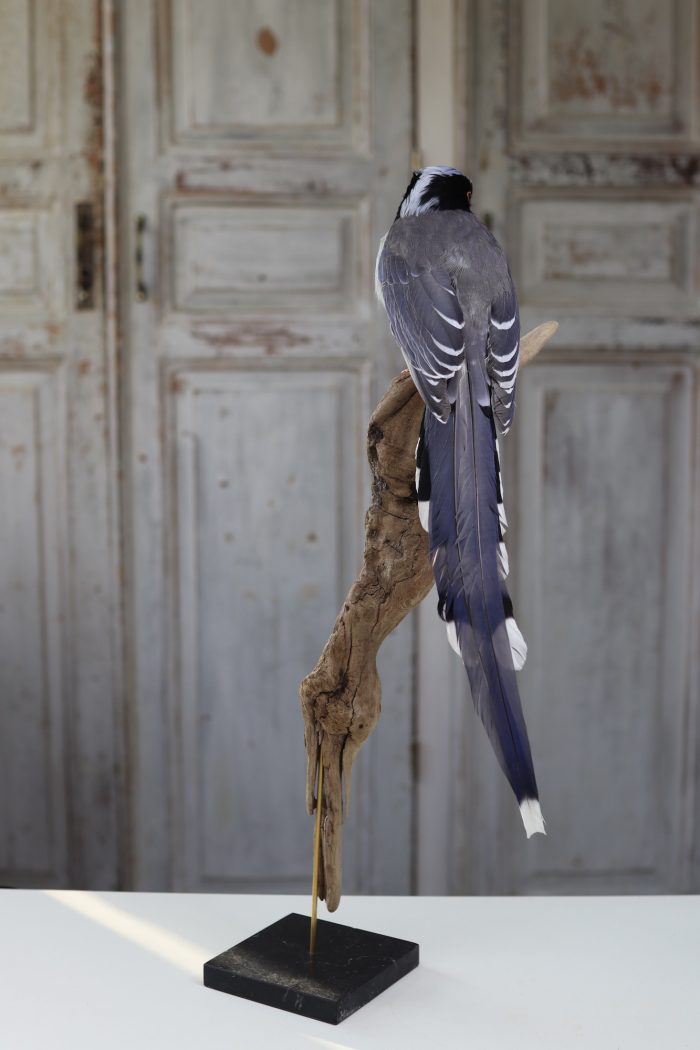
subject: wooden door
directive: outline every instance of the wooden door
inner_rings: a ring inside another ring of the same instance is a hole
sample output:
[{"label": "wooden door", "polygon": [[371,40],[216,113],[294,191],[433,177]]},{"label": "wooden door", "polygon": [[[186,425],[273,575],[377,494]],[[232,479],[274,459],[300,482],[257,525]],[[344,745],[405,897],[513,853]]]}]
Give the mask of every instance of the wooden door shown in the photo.
[{"label": "wooden door", "polygon": [[443,888],[456,892],[680,892],[700,888],[698,813],[698,372],[698,322],[700,318],[699,7],[695,0],[597,0],[476,2],[460,5],[466,26],[460,75],[469,115],[466,167],[475,182],[474,203],[508,249],[520,297],[524,329],[551,317],[562,323],[555,345],[520,378],[518,424],[506,443],[505,477],[517,613],[531,651],[520,681],[549,836],[525,842],[515,804],[453,675],[447,764],[437,793],[448,799],[452,834],[444,839]]},{"label": "wooden door", "polygon": [[[411,103],[409,2],[266,0],[259,2],[164,0],[124,5],[122,23],[124,318],[126,361],[130,712],[133,884],[138,888],[227,889],[305,889],[308,885],[312,825],[304,812],[304,756],[297,683],[313,667],[359,561],[368,485],[364,438],[372,402],[401,363],[372,297],[375,246],[391,220],[409,169]],[[412,642],[409,624],[385,645],[383,722],[357,763],[346,846],[346,890],[409,889],[411,809]]]},{"label": "wooden door", "polygon": [[99,4],[77,0],[38,2],[3,0],[0,4],[0,569],[0,883],[24,886],[58,885],[116,887],[119,873],[117,818],[119,771],[119,623],[113,536],[112,357],[105,330],[102,254],[102,111]]}]

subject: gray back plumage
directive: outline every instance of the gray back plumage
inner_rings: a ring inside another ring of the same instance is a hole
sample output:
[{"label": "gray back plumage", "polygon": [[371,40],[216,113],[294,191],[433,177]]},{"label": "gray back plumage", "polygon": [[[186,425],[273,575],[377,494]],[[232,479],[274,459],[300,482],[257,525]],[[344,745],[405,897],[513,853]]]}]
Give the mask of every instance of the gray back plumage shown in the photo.
[{"label": "gray back plumage", "polygon": [[[491,362],[489,375],[489,352],[493,346],[500,357],[518,343],[519,333],[517,297],[505,254],[495,238],[476,216],[467,211],[430,211],[423,214],[399,219],[390,227],[377,262],[377,277],[394,336],[402,350],[425,402],[434,412],[439,400],[440,410],[437,414],[444,418],[454,400],[454,384],[426,382],[442,371],[446,355],[434,347],[436,341],[455,350],[464,345],[464,357],[455,361],[460,367],[467,357],[479,376],[477,398],[480,404],[499,401],[513,401],[502,389],[490,390],[500,377],[493,367],[501,362]],[[498,410],[496,418],[499,429],[512,423],[512,412]],[[517,322],[513,329],[498,329],[491,321],[506,323],[514,316]],[[456,330],[439,313],[447,313],[451,321],[463,326]],[[517,365],[517,354],[508,361],[508,370]]]}]

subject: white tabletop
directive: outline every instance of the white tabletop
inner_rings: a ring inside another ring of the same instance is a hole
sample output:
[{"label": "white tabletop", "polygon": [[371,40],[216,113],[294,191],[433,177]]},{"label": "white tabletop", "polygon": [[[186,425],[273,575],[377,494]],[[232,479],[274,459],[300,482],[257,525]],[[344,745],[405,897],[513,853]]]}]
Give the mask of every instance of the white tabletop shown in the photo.
[{"label": "white tabletop", "polygon": [[700,1045],[700,897],[631,898],[345,898],[332,920],[420,942],[421,966],[336,1028],[202,987],[201,972],[204,961],[292,911],[308,912],[307,897],[0,891],[0,1046],[5,1050],[69,1048],[73,1050],[185,1050],[239,1050],[367,1050],[467,1048],[471,1050],[566,1050],[571,1047],[595,1050],[696,1050]]}]

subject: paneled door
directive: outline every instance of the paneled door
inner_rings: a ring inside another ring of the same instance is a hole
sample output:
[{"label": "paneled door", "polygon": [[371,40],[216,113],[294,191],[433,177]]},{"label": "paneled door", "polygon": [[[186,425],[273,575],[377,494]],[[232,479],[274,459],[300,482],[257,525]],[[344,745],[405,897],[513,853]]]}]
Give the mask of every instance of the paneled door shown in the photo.
[{"label": "paneled door", "polygon": [[[409,173],[411,129],[409,0],[276,0],[131,2],[123,4],[121,26],[124,288],[128,522],[127,544],[132,876],[135,888],[296,890],[308,887],[312,828],[304,808],[305,763],[297,684],[314,665],[359,563],[368,486],[364,433],[374,400],[401,364],[373,301],[373,259]],[[407,624],[385,645],[383,721],[356,764],[346,843],[346,890],[409,890],[411,835],[412,640]]]},{"label": "paneled door", "polygon": [[0,0],[0,883],[5,885],[117,887],[119,877],[117,815],[120,754],[118,744],[120,647],[113,518],[112,364],[105,326],[102,254],[102,106],[99,3],[82,0]]},{"label": "paneled door", "polygon": [[676,892],[700,889],[698,739],[698,323],[700,319],[699,8],[694,0],[516,0],[510,3],[473,1],[460,6],[467,16],[460,83],[470,103],[467,167],[475,181],[474,204],[507,246],[520,297],[524,328],[554,317],[562,324],[554,346],[520,376],[518,424],[506,441],[505,483],[516,610],[531,651],[520,681],[549,836],[525,841],[514,802],[454,677],[451,740],[440,796],[450,801],[453,833],[444,849],[444,888],[453,892],[583,893]]}]

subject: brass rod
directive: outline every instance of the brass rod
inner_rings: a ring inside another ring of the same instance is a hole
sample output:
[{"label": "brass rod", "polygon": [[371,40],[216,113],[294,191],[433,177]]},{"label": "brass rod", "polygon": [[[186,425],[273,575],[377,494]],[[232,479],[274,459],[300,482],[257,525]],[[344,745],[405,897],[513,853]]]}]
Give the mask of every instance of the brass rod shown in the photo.
[{"label": "brass rod", "polygon": [[312,956],[316,951],[318,889],[320,862],[321,826],[321,817],[323,793],[323,763],[322,748],[319,749],[316,812],[313,846],[312,896],[309,951]]}]

